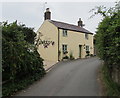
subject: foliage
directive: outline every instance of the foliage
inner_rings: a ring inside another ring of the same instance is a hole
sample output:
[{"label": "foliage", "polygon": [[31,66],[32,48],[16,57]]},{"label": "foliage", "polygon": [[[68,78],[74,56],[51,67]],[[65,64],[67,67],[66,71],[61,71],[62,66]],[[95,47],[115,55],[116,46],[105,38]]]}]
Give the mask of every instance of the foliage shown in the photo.
[{"label": "foliage", "polygon": [[71,59],[69,60],[74,60],[75,59],[71,51],[69,58]]},{"label": "foliage", "polygon": [[37,73],[38,73],[40,78],[41,77],[45,74],[45,71],[43,67],[43,60],[38,53],[37,50],[34,45],[34,41],[35,33],[32,28],[29,28],[22,24],[17,24],[17,21],[14,22],[9,24],[7,22],[3,22],[1,26],[2,26],[2,59],[2,75],[3,79],[1,80],[5,81],[8,80],[13,82],[11,83],[15,83],[16,80],[21,80],[25,78],[33,75]]},{"label": "foliage", "polygon": [[[110,85],[111,85],[111,81],[112,83],[114,80],[114,82],[120,84],[120,83],[119,83],[120,79],[119,78],[116,80],[119,80],[119,81],[116,81],[115,82],[113,76],[118,77],[120,76],[115,76],[117,74],[114,74],[114,69],[116,69],[120,71],[120,0],[118,3],[117,1],[115,6],[116,7],[114,7],[107,9],[107,8],[103,6],[97,7],[97,12],[96,10],[95,14],[101,14],[103,17],[102,22],[100,22],[98,27],[97,30],[95,37],[96,41],[97,53],[98,56],[105,61],[105,65],[107,69],[106,74],[107,74],[106,79],[109,78],[110,78],[109,82],[110,84],[108,85],[112,88]],[[113,87],[115,87],[118,91],[118,87],[116,87],[116,85],[113,85]]]},{"label": "foliage", "polygon": [[92,54],[90,54],[90,57],[94,57],[94,55]]},{"label": "foliage", "polygon": [[67,55],[62,58],[64,59],[69,59],[69,57]]},{"label": "foliage", "polygon": [[100,8],[99,8],[97,13],[98,13],[102,14],[104,18],[103,17],[102,23],[101,21],[98,27],[97,30],[96,34],[97,33],[95,36],[96,40],[96,45],[98,53],[98,54],[104,61],[108,63],[108,66],[112,68],[113,67],[115,67],[120,68],[120,2],[119,2],[115,5],[116,6],[107,10],[106,9],[100,10]]},{"label": "foliage", "polygon": [[90,51],[86,51],[86,56],[89,56],[90,54],[89,55]]},{"label": "foliage", "polygon": [[109,73],[109,71],[106,65],[105,64],[102,68],[103,80],[105,82],[105,86],[107,90],[106,94],[104,95],[111,96],[120,96],[120,85],[119,85],[116,83],[112,81],[108,73]]},{"label": "foliage", "polygon": [[6,96],[4,97],[8,96],[13,95],[18,91],[24,89],[34,82],[35,81],[39,80],[39,79],[43,77],[39,77],[42,75],[39,73],[35,73],[34,75],[30,76],[27,77],[21,80],[16,80],[14,83],[11,81],[7,83],[3,84],[2,89],[3,91],[2,92],[3,96]]},{"label": "foliage", "polygon": [[63,54],[67,54],[69,52],[67,51],[63,51]]}]

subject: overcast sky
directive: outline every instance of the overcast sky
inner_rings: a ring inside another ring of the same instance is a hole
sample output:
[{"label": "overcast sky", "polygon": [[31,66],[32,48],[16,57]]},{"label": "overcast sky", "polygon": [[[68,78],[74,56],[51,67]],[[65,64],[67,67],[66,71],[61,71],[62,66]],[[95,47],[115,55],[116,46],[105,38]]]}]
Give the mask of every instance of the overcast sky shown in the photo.
[{"label": "overcast sky", "polygon": [[0,18],[0,21],[4,21],[8,20],[10,22],[14,22],[12,21],[18,20],[18,22],[21,22],[25,24],[26,26],[35,28],[35,32],[38,29],[43,22],[44,20],[44,14],[45,8],[49,7],[52,14],[52,20],[55,20],[64,22],[72,24],[77,25],[77,22],[80,17],[82,19],[84,24],[86,25],[83,27],[90,31],[94,33],[95,32],[98,25],[98,24],[102,18],[100,15],[96,16],[90,19],[88,18],[94,13],[89,13],[89,11],[97,6],[103,5],[107,7],[111,7],[115,5],[115,2],[47,2],[47,4],[44,3],[46,2],[2,2],[2,18]]}]

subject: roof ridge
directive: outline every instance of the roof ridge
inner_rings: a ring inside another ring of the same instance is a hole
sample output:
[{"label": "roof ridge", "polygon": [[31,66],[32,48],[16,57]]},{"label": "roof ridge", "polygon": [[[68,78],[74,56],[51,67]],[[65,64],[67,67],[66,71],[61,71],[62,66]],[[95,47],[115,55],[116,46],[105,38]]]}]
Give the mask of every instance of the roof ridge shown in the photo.
[{"label": "roof ridge", "polygon": [[[64,22],[60,21],[53,20],[49,20],[52,21],[62,23],[75,26],[79,27],[81,26],[77,26],[77,25]],[[83,28],[82,26],[81,28]]]},{"label": "roof ridge", "polygon": [[75,25],[67,23],[54,20],[47,20],[50,22],[55,25],[55,26],[59,28],[66,29],[74,31],[86,33],[90,34],[94,34],[92,33],[86,29],[82,27]]}]

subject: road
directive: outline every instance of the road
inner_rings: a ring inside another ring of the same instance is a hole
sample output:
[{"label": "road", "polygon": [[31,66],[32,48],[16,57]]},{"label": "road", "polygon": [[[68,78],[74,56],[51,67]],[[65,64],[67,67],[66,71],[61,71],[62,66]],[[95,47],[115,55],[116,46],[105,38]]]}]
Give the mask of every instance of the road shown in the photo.
[{"label": "road", "polygon": [[97,78],[98,80],[98,69],[101,63],[101,62],[98,58],[94,57],[93,58],[85,59],[81,59],[77,60],[69,61],[60,62],[53,67],[52,70],[47,73],[44,78],[36,82],[32,85],[30,86],[26,89],[21,91],[14,96],[99,96],[100,89],[99,84]]}]

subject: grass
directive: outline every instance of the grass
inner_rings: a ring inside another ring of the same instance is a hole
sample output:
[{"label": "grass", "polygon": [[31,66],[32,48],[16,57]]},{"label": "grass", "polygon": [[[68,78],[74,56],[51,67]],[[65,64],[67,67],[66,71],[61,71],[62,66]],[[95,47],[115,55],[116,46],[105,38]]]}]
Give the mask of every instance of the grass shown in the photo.
[{"label": "grass", "polygon": [[105,96],[120,96],[120,85],[114,82],[110,77],[108,73],[108,69],[105,64],[102,68],[102,77],[103,75],[102,79],[103,77],[103,81],[105,85],[106,91]]}]

